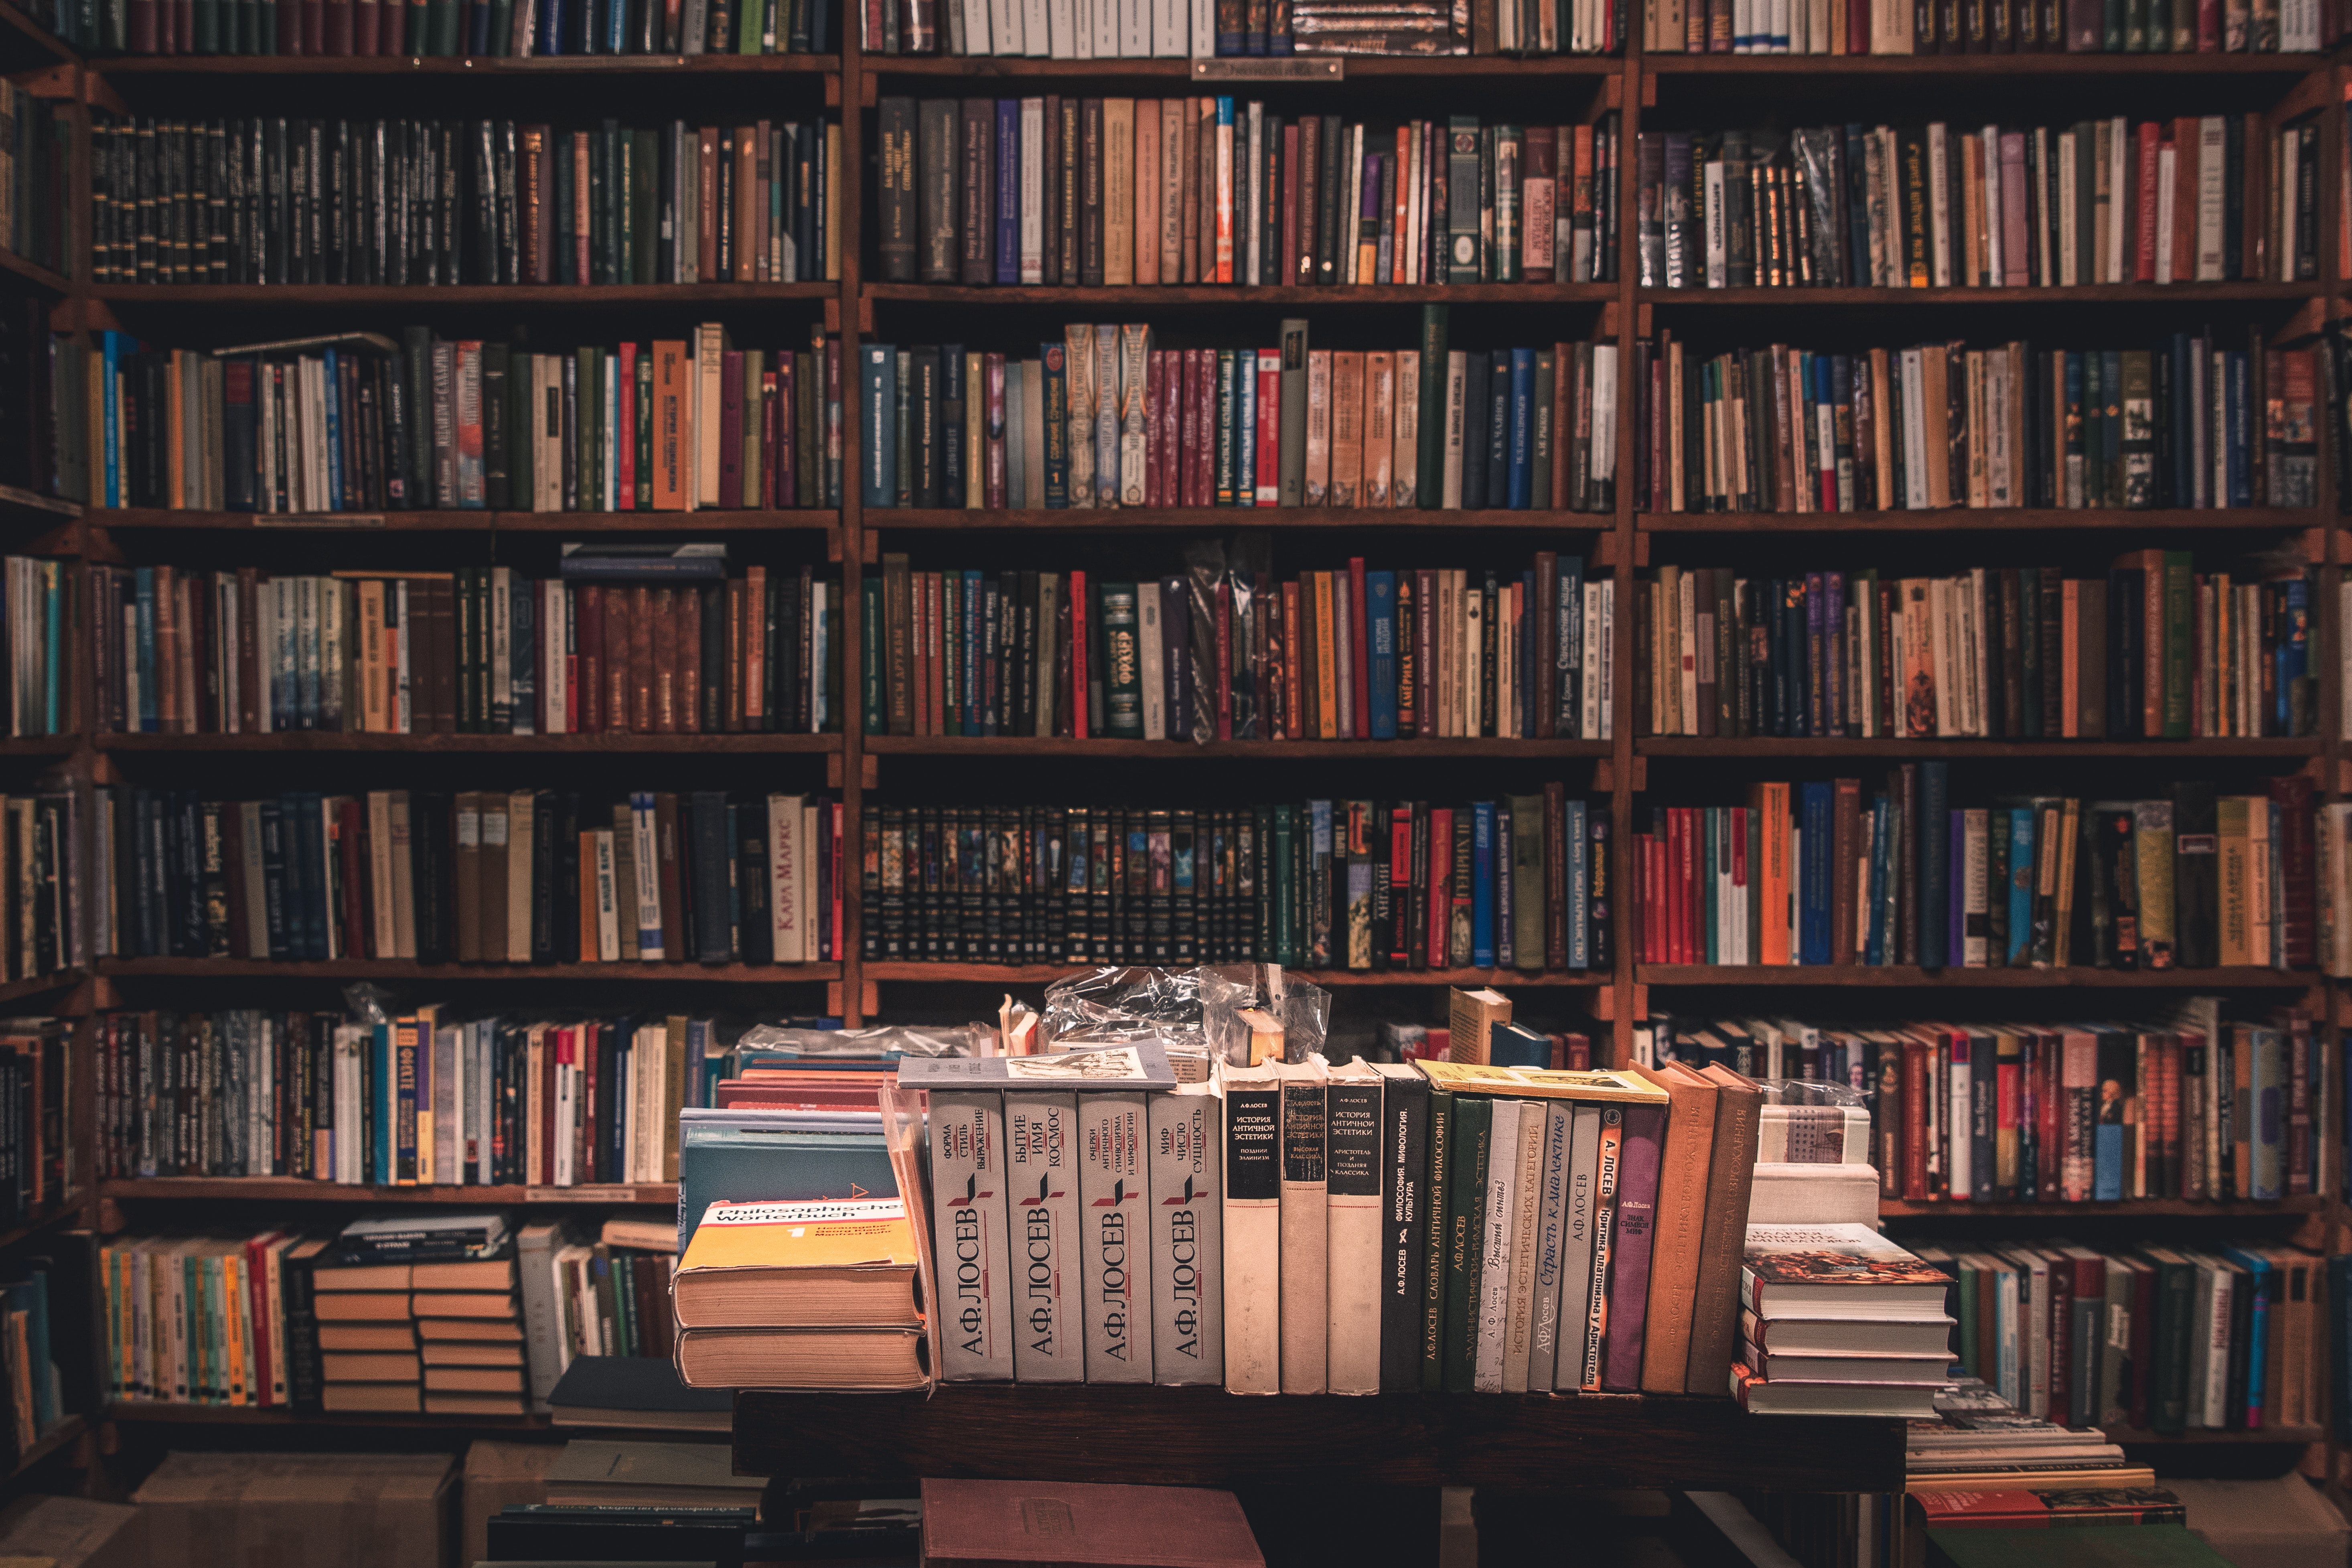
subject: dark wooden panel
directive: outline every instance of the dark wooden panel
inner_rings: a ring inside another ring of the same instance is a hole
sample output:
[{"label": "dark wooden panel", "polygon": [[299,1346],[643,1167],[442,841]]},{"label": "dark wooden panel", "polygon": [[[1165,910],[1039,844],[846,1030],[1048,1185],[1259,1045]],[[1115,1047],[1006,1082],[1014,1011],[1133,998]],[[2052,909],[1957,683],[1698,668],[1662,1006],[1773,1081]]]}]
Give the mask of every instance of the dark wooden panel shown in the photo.
[{"label": "dark wooden panel", "polygon": [[1362,1398],[1312,1396],[1238,1397],[1213,1388],[943,1385],[934,1397],[747,1392],[737,1397],[734,1454],[739,1475],[883,1474],[1215,1486],[1335,1483],[1399,1485],[1757,1487],[1826,1490],[1899,1489],[1903,1480],[1902,1426],[1895,1420],[1748,1416],[1727,1398],[1403,1394]]}]

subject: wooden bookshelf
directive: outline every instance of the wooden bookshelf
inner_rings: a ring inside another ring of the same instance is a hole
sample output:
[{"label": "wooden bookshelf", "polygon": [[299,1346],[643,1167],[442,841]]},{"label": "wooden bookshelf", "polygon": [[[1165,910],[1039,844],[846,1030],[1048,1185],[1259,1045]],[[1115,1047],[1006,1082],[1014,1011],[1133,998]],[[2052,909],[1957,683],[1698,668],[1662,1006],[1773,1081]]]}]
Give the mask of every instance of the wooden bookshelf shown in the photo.
[{"label": "wooden bookshelf", "polygon": [[1114,1481],[1152,1477],[1156,1484],[1560,1487],[1751,1486],[1796,1490],[1900,1489],[1902,1471],[1901,1424],[1886,1420],[1746,1415],[1727,1398],[1619,1395],[1410,1394],[1237,1398],[1216,1387],[943,1384],[934,1396],[741,1392],[736,1398],[735,1451],[738,1472],[782,1475],[824,1473],[911,1473],[929,1477]]},{"label": "wooden bookshelf", "polygon": [[1658,54],[1643,58],[1643,72],[1659,76],[1880,78],[1977,78],[2011,76],[2105,78],[2149,75],[2300,78],[2325,68],[2328,56],[2303,54],[2120,54],[2030,53],[1997,55],[1847,56],[1738,56],[1720,54]]},{"label": "wooden bookshelf", "polygon": [[1962,1220],[1984,1218],[2043,1219],[2061,1225],[2101,1220],[2156,1217],[2235,1220],[2311,1215],[2327,1212],[2329,1199],[2304,1194],[2270,1201],[2200,1201],[2163,1198],[2079,1203],[2053,1202],[1913,1202],[1882,1197],[1878,1205],[1881,1219]]},{"label": "wooden bookshelf", "polygon": [[738,532],[837,531],[839,524],[835,510],[575,512],[545,512],[478,510],[290,514],[133,508],[91,510],[83,515],[86,526],[124,530],[292,531],[329,531],[359,533],[417,531],[679,532]]},{"label": "wooden bookshelf", "polygon": [[788,302],[813,303],[837,297],[833,284],[708,282],[691,284],[565,285],[560,284],[324,285],[94,285],[89,297],[110,305],[190,309],[359,309],[389,306],[425,311],[458,307],[496,306],[512,309],[578,309],[605,306],[691,306],[712,309]]},{"label": "wooden bookshelf", "polygon": [[543,980],[565,981],[604,980],[657,984],[787,984],[838,980],[844,966],[836,963],[772,965],[631,962],[533,964],[478,963],[426,964],[409,960],[351,959],[322,961],[268,961],[234,959],[105,957],[94,961],[95,973],[111,978],[383,980],[421,982]]},{"label": "wooden bookshelf", "polygon": [[100,752],[183,753],[227,752],[400,752],[553,754],[638,752],[683,755],[745,753],[831,754],[844,749],[839,733],[659,733],[614,732],[544,735],[457,733],[418,734],[293,731],[261,733],[217,734],[100,733],[92,738],[93,748]]},{"label": "wooden bookshelf", "polygon": [[866,754],[1057,758],[1101,757],[1176,761],[1191,757],[1211,760],[1253,757],[1268,760],[1306,759],[1368,761],[1380,758],[1606,758],[1612,756],[1611,742],[1581,740],[1410,739],[1392,741],[1271,741],[1153,742],[1131,739],[1000,736],[906,736],[871,735],[862,738]]},{"label": "wooden bookshelf", "polygon": [[2249,967],[2200,970],[2127,971],[2075,966],[2067,968],[1931,969],[1905,965],[1765,965],[1639,964],[1635,975],[1641,984],[1660,986],[1855,986],[1877,989],[1946,988],[1998,990],[2068,988],[2180,991],[2267,989],[2308,990],[2322,984],[2315,973]]},{"label": "wooden bookshelf", "polygon": [[2127,510],[2103,508],[2002,509],[1960,507],[1919,510],[1779,513],[1690,512],[1638,512],[1635,525],[1645,532],[1781,533],[1785,532],[2040,531],[2053,530],[2166,530],[2273,531],[2317,527],[2324,516],[2316,509],[2267,508]]},{"label": "wooden bookshelf", "polygon": [[2230,1430],[2194,1428],[2179,1434],[2166,1434],[2124,1426],[2111,1426],[2101,1428],[2109,1440],[2127,1446],[2184,1447],[2210,1444],[2242,1445],[2306,1445],[2326,1441],[2328,1430],[2318,1424]]},{"label": "wooden bookshelf", "polygon": [[1614,284],[1352,285],[1339,287],[1204,285],[1159,285],[1113,288],[1029,285],[968,286],[875,283],[864,291],[869,300],[988,307],[1023,305],[1070,308],[1096,305],[1132,310],[1192,306],[1276,305],[1304,309],[1335,305],[1469,304],[1549,305],[1614,302],[1619,291]]},{"label": "wooden bookshelf", "polygon": [[12,1480],[27,1473],[53,1456],[67,1449],[89,1432],[89,1422],[87,1416],[75,1413],[68,1413],[61,1415],[31,1445],[16,1456],[5,1479]]},{"label": "wooden bookshelf", "polygon": [[[1376,986],[1543,987],[1604,988],[1611,977],[1597,972],[1548,972],[1493,969],[1401,970],[1373,971],[1290,969],[1285,974],[1324,987]],[[872,981],[1024,984],[1045,984],[1087,969],[1088,965],[1055,963],[1016,965],[958,963],[884,962],[868,960],[860,965],[861,977]]]},{"label": "wooden bookshelf", "polygon": [[707,55],[604,55],[522,58],[324,56],[180,56],[110,58],[100,67],[108,79],[248,78],[422,77],[547,78],[584,77],[754,77],[772,75],[838,75],[841,68],[838,54],[760,56]]},{"label": "wooden bookshelf", "polygon": [[225,1203],[377,1205],[427,1205],[466,1206],[660,1205],[674,1207],[677,1199],[676,1184],[600,1184],[568,1186],[426,1184],[418,1185],[349,1184],[297,1178],[255,1177],[177,1177],[110,1179],[99,1184],[99,1195],[105,1200]]},{"label": "wooden bookshelf", "polygon": [[1727,739],[1654,735],[1635,740],[1636,754],[1652,757],[1696,758],[1886,758],[1895,760],[1964,759],[2178,759],[2200,761],[2220,758],[2304,759],[2324,755],[2328,748],[2324,741],[2301,738],[2245,738],[2194,742],[2139,741],[2029,741],[1955,739],[1751,737]]},{"label": "wooden bookshelf", "polygon": [[2099,304],[2147,306],[2189,306],[2261,301],[2298,302],[2326,298],[2326,286],[2315,282],[2187,283],[2168,285],[2113,284],[2041,287],[1964,287],[1913,288],[1836,287],[1637,289],[1637,298],[1643,305],[1730,308],[1758,310],[1855,306],[1996,307],[2010,310],[2037,306]]},{"label": "wooden bookshelf", "polygon": [[118,1426],[296,1427],[322,1429],[449,1428],[481,1431],[540,1431],[553,1425],[548,1416],[533,1414],[503,1416],[368,1412],[300,1412],[287,1408],[139,1402],[112,1403],[103,1407],[101,1419]]}]

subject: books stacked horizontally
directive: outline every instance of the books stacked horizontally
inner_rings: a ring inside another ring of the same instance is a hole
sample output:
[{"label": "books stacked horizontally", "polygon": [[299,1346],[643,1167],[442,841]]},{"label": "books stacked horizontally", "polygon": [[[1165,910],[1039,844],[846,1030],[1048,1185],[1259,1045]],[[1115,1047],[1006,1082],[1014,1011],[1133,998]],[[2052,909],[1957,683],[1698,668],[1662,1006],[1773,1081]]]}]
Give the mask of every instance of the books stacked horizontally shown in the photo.
[{"label": "books stacked horizontally", "polygon": [[1906,1423],[1907,1489],[1916,1493],[2070,1488],[2121,1489],[2150,1484],[2153,1471],[2129,1463],[2123,1448],[2096,1430],[2070,1426],[2022,1412],[1987,1384],[1972,1376],[1960,1376],[1933,1395],[1933,1414]]},{"label": "books stacked horizontally", "polygon": [[1929,1416],[1935,1392],[1949,1382],[1951,1319],[1945,1312],[1948,1277],[1863,1224],[1748,1226],[1741,1279],[1741,1361],[1731,1369],[1731,1389],[1744,1407],[1759,1413]]},{"label": "books stacked horizontally", "polygon": [[[335,1370],[321,1363],[327,1378],[327,1408],[420,1409],[437,1415],[522,1415],[527,1378],[521,1318],[516,1296],[514,1242],[506,1215],[495,1211],[366,1217],[346,1227],[333,1246],[340,1266],[316,1269],[314,1283],[341,1272],[368,1279],[378,1315],[366,1322],[384,1342],[382,1389],[392,1386],[400,1367],[394,1363],[392,1310],[397,1291],[403,1329],[414,1336],[404,1404],[390,1394],[377,1394],[380,1404],[354,1404],[349,1393],[337,1404]],[[320,1283],[322,1329],[328,1294]]]},{"label": "books stacked horizontally", "polygon": [[[414,1414],[422,1411],[422,1363],[410,1302],[415,1266],[409,1262],[371,1260],[371,1247],[314,1240],[302,1244],[301,1251],[315,1261],[308,1273],[317,1346],[320,1406],[324,1411]],[[263,1403],[232,1397],[224,1403]],[[222,1328],[228,1328],[228,1315],[220,1314]]]},{"label": "books stacked horizontally", "polygon": [[896,1195],[858,1199],[709,1204],[687,1247],[674,1286],[679,1375],[690,1386],[889,1390],[921,1389],[930,1382],[915,1238],[903,1202]]},{"label": "books stacked horizontally", "polygon": [[572,1439],[545,1473],[546,1503],[562,1507],[653,1509],[677,1510],[756,1508],[766,1483],[763,1478],[739,1476],[733,1472],[730,1447],[723,1444]]},{"label": "books stacked horizontally", "polygon": [[[1254,1068],[1218,1067],[1213,1081],[1175,1085],[1158,1043],[1059,1056],[902,1063],[898,1087],[928,1089],[930,1195],[942,1375],[950,1379],[1223,1385],[1233,1393],[1524,1392],[1722,1392],[1738,1339],[1737,1257],[1757,1147],[1759,1087],[1722,1068],[1574,1071],[1456,1062],[1283,1062]],[[1492,1000],[1463,994],[1450,1032],[1457,1051],[1550,1050],[1549,1041],[1493,1016]]]}]

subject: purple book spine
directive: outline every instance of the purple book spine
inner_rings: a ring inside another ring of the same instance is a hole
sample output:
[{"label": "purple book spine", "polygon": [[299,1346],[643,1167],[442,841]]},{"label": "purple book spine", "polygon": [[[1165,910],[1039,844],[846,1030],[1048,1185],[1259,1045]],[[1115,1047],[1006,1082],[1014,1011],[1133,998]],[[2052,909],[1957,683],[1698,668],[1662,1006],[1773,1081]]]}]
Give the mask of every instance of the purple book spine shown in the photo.
[{"label": "purple book spine", "polygon": [[1189,598],[1186,582],[1182,577],[1168,577],[1161,581],[1162,604],[1163,675],[1169,739],[1186,742],[1193,738],[1191,719],[1191,669],[1189,642]]},{"label": "purple book spine", "polygon": [[1020,280],[1020,220],[1023,208],[1020,187],[1020,100],[1002,100],[996,102],[995,168],[994,174],[996,184],[994,280],[996,284],[1017,284]]},{"label": "purple book spine", "polygon": [[1638,1393],[1641,1382],[1647,1299],[1665,1115],[1664,1105],[1637,1105],[1625,1108],[1610,1265],[1607,1325],[1602,1357],[1602,1389],[1609,1392]]},{"label": "purple book spine", "polygon": [[1827,601],[1824,611],[1827,633],[1827,717],[1825,733],[1832,736],[1859,734],[1858,727],[1849,724],[1847,680],[1851,638],[1846,624],[1847,578],[1843,572],[1824,573]]}]

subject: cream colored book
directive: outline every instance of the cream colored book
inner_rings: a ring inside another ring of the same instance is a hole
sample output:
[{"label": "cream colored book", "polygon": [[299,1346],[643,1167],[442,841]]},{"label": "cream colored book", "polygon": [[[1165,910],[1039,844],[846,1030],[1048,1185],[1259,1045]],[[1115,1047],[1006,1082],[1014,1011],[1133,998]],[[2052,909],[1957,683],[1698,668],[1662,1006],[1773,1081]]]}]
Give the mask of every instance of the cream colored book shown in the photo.
[{"label": "cream colored book", "polygon": [[1223,1298],[1225,1324],[1225,1389],[1233,1394],[1272,1394],[1281,1391],[1282,1250],[1282,1072],[1278,1059],[1245,1068],[1220,1068],[1224,1091],[1228,1180],[1223,1215]]},{"label": "cream colored book", "polygon": [[1330,1393],[1366,1395],[1380,1391],[1381,1312],[1382,1077],[1370,1063],[1357,1058],[1330,1069],[1327,1094],[1328,1337],[1327,1367]]},{"label": "cream colored book", "polygon": [[1304,1063],[1281,1063],[1276,1070],[1280,1087],[1280,1391],[1286,1394],[1320,1394],[1328,1388],[1327,1365],[1328,1235],[1327,1156],[1328,1075],[1319,1057]]}]

